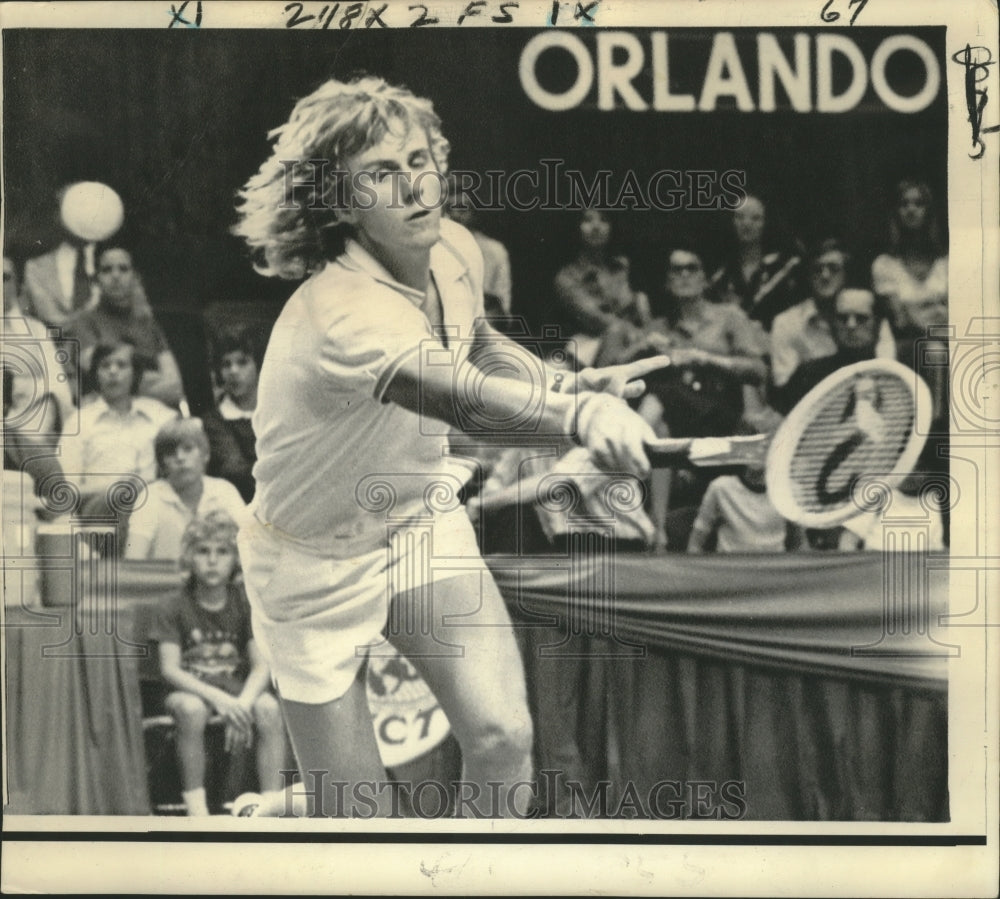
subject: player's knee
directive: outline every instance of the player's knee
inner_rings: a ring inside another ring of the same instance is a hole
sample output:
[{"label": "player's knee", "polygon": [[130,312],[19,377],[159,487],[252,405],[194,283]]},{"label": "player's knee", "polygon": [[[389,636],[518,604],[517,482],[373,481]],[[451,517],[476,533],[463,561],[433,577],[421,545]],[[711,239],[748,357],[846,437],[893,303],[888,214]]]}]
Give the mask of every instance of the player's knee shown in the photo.
[{"label": "player's knee", "polygon": [[202,699],[192,694],[184,693],[173,693],[166,699],[166,706],[180,729],[188,731],[195,730],[204,730],[210,716],[209,709]]},{"label": "player's knee", "polygon": [[255,726],[259,731],[271,733],[280,731],[283,726],[282,716],[277,699],[271,693],[262,693],[255,701],[253,705],[253,713]]}]

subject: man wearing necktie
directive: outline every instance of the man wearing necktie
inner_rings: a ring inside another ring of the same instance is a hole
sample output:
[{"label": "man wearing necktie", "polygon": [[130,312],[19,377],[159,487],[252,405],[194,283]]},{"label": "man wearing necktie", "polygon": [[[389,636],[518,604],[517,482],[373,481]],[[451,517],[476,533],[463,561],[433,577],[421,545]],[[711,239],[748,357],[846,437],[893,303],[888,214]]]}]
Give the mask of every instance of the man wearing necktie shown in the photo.
[{"label": "man wearing necktie", "polygon": [[48,253],[27,261],[24,274],[24,298],[26,311],[49,326],[62,326],[75,314],[97,304],[95,244],[110,237],[120,228],[123,218],[122,200],[112,188],[95,182],[80,182],[62,189],[59,194],[60,209],[59,222],[63,237],[59,245]]}]

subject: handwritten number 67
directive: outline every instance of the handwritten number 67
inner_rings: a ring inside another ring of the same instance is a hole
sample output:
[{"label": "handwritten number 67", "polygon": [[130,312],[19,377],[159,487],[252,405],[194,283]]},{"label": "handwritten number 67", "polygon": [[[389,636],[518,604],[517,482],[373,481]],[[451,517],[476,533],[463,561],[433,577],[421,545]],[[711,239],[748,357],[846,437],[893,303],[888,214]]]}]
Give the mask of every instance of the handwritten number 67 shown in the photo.
[{"label": "handwritten number 67", "polygon": [[[830,9],[838,0],[827,0],[822,9],[820,17],[823,21],[828,23],[838,21],[842,15],[835,10]],[[848,7],[857,7],[849,21],[849,25],[853,25],[861,12],[867,4],[868,0],[849,0]]]}]

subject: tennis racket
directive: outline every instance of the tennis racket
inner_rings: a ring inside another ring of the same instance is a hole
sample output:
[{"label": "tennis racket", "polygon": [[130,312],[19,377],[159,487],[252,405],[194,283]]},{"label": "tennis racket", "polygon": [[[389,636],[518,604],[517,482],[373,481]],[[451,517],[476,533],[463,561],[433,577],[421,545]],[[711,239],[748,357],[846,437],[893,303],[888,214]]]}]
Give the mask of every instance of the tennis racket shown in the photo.
[{"label": "tennis racket", "polygon": [[647,454],[654,467],[719,468],[764,465],[768,495],[777,510],[787,519],[807,527],[832,527],[860,512],[853,496],[855,483],[864,475],[899,476],[910,474],[923,447],[930,424],[932,404],[929,386],[911,369],[895,361],[869,360],[841,368],[816,385],[791,411],[774,434],[714,438],[664,439],[647,443]]}]

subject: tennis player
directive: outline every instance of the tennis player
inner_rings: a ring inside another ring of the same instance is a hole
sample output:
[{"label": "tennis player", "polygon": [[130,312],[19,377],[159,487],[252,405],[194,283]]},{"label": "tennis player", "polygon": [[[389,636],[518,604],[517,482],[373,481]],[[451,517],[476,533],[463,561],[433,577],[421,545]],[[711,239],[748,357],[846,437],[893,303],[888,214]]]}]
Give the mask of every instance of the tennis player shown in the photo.
[{"label": "tennis player", "polygon": [[[623,399],[642,393],[641,375],[665,363],[663,359],[575,374],[555,371],[490,328],[483,317],[482,256],[470,232],[440,215],[448,146],[430,102],[370,76],[347,83],[329,81],[297,103],[288,122],[273,132],[274,152],[242,190],[238,232],[255,252],[262,274],[306,279],[288,301],[272,333],[261,370],[254,429],[257,436],[256,495],[238,539],[256,638],[271,666],[307,794],[313,792],[310,815],[346,815],[389,814],[391,796],[375,786],[386,781],[366,701],[364,678],[366,656],[381,640],[392,603],[394,621],[431,596],[433,628],[402,627],[387,635],[420,671],[444,709],[462,749],[465,814],[502,816],[512,812],[509,787],[532,778],[532,736],[522,666],[503,601],[479,553],[473,529],[460,504],[433,514],[433,556],[448,566],[420,565],[414,540],[387,538],[386,513],[399,529],[427,514],[428,487],[456,484],[456,463],[447,453],[449,430],[463,427],[489,439],[514,423],[524,431],[583,444],[602,467],[645,477],[649,466],[643,445],[653,434]],[[391,508],[372,513],[371,480],[390,484]]]}]

